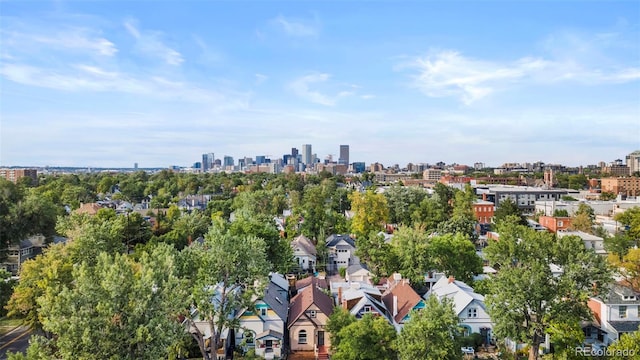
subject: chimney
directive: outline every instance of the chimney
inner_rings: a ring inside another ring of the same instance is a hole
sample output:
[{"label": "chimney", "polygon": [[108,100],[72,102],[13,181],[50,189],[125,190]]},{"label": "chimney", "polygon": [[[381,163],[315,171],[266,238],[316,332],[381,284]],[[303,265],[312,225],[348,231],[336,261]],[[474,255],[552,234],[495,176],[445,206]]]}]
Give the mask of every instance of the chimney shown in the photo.
[{"label": "chimney", "polygon": [[485,193],[482,194],[482,199],[483,201],[487,201],[487,194]]},{"label": "chimney", "polygon": [[295,275],[291,274],[287,274],[286,276],[287,282],[288,280],[289,289],[288,294],[290,299],[296,295],[297,294],[296,283],[296,279]]},{"label": "chimney", "polygon": [[397,316],[398,310],[398,299],[396,295],[394,295],[393,298],[393,315],[394,317]]},{"label": "chimney", "polygon": [[453,276],[449,276],[448,281],[448,283],[452,283],[456,280],[455,279]]}]

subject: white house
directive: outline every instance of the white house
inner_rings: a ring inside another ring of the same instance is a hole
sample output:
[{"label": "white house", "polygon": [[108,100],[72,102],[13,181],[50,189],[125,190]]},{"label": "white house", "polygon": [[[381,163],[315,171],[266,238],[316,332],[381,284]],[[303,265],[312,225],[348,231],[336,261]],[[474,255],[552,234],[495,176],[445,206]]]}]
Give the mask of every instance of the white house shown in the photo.
[{"label": "white house", "polygon": [[387,308],[382,300],[382,294],[379,289],[369,284],[358,282],[331,282],[331,294],[336,297],[336,304],[341,307],[347,310],[358,319],[367,314],[371,314],[375,316],[384,316],[393,326],[393,320],[390,312]]},{"label": "white house", "polygon": [[327,271],[336,271],[342,268],[346,268],[351,265],[360,263],[359,258],[355,254],[355,240],[348,235],[334,234],[326,238],[326,246],[328,249],[328,256]]},{"label": "white house", "polygon": [[623,283],[616,283],[612,287],[607,296],[593,297],[589,299],[588,304],[594,315],[594,323],[584,328],[588,343],[590,340],[608,345],[619,339],[622,334],[630,332],[637,331],[640,326],[640,294],[628,286]]},{"label": "white house", "polygon": [[291,242],[291,246],[293,250],[293,255],[298,265],[301,270],[305,271],[316,272],[317,254],[315,245],[307,238],[303,235],[300,235]]},{"label": "white house", "polygon": [[491,342],[491,330],[493,326],[492,322],[487,312],[484,300],[484,296],[474,292],[472,288],[465,283],[460,281],[456,281],[452,276],[448,278],[441,278],[424,296],[425,299],[432,295],[437,297],[440,300],[447,297],[453,301],[454,309],[460,320],[460,324],[464,327],[467,334],[476,333],[482,334],[486,344]]},{"label": "white house", "polygon": [[581,238],[584,244],[586,249],[593,249],[596,254],[603,255],[607,255],[607,252],[604,247],[604,238],[590,234],[580,231],[568,231],[557,231],[557,238],[562,238],[566,236],[577,236]]},{"label": "white house", "polygon": [[357,282],[362,283],[371,284],[372,273],[368,269],[362,265],[358,263],[359,264],[355,264],[348,266],[345,275],[345,280],[348,282]]}]

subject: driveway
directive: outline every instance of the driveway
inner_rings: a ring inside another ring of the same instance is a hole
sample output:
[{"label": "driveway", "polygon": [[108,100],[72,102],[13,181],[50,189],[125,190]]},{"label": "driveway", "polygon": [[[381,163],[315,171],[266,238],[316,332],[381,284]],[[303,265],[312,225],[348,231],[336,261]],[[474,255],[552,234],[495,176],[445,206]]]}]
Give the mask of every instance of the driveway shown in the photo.
[{"label": "driveway", "polygon": [[0,337],[0,360],[8,359],[7,358],[6,352],[20,352],[25,353],[28,346],[31,334],[28,328],[20,326],[12,330],[8,333]]}]

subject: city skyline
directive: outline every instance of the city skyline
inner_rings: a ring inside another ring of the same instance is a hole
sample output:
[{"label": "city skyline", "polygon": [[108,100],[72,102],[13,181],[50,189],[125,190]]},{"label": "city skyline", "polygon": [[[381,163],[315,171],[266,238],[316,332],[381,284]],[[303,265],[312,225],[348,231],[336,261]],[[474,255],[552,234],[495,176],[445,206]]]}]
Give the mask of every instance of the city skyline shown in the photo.
[{"label": "city skyline", "polygon": [[190,165],[207,153],[237,158],[266,154],[279,158],[306,143],[320,159],[331,153],[337,162],[341,145],[349,144],[349,161],[380,162],[386,165],[437,162],[498,166],[507,162],[547,162],[577,166],[617,160],[640,148],[640,13],[635,2],[566,2],[562,3],[448,2],[354,2],[341,4],[309,2],[159,2],[150,13],[146,2],[109,3],[97,2],[23,2],[3,0],[0,18],[0,166],[53,166],[130,167],[137,162],[142,168]]}]

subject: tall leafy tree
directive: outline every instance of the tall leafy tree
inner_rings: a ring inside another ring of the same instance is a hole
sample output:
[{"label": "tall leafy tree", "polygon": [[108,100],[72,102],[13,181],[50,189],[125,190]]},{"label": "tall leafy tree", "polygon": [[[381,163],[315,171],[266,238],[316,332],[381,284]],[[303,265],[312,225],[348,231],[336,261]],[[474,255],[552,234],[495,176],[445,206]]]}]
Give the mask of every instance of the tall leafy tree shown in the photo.
[{"label": "tall leafy tree", "polygon": [[409,186],[398,186],[396,185],[389,188],[383,193],[387,201],[389,212],[389,222],[395,224],[401,224],[411,226],[413,222],[412,215],[419,207],[420,203],[426,198],[427,194],[423,189]]},{"label": "tall leafy tree", "polygon": [[[530,345],[529,360],[538,359],[539,346],[544,340],[545,335],[554,324],[567,324],[571,326],[589,318],[591,314],[587,306],[588,297],[594,295],[595,289],[602,292],[611,279],[611,273],[604,259],[593,252],[586,250],[580,238],[573,236],[569,236],[556,240],[552,233],[538,232],[526,227],[506,223],[498,229],[500,236],[499,241],[492,241],[485,251],[488,260],[497,265],[500,270],[491,282],[486,300],[489,312],[495,324],[494,331],[497,336],[510,338]],[[552,273],[551,265],[559,266],[562,271],[559,275]]]},{"label": "tall leafy tree", "polygon": [[370,314],[366,314],[360,320],[353,322],[340,330],[337,336],[340,340],[332,355],[332,359],[339,360],[360,360],[381,359],[390,360],[397,359],[397,355],[395,343],[397,334],[395,330],[384,317],[374,317]]},{"label": "tall leafy tree", "polygon": [[381,194],[377,194],[372,190],[368,190],[363,193],[354,192],[350,194],[351,208],[354,213],[351,225],[352,232],[358,238],[368,237],[371,232],[377,233],[382,230],[385,223],[388,217],[388,210],[386,198]]},{"label": "tall leafy tree", "polygon": [[424,274],[433,269],[433,264],[429,256],[428,249],[428,234],[420,227],[400,227],[395,233],[392,242],[393,250],[397,257],[398,265],[398,271],[406,278],[410,279],[412,284],[423,284],[424,280]]},{"label": "tall leafy tree", "polygon": [[571,220],[571,228],[574,230],[581,231],[587,233],[593,233],[595,229],[593,229],[595,218],[595,213],[592,207],[585,203],[580,203],[575,213]]},{"label": "tall leafy tree", "polygon": [[635,331],[630,333],[626,333],[622,335],[618,341],[611,345],[607,349],[607,353],[611,355],[610,359],[615,360],[625,360],[629,359],[636,358],[640,355],[640,327]]},{"label": "tall leafy tree", "polygon": [[95,265],[84,263],[73,269],[73,283],[57,294],[47,293],[41,301],[44,329],[55,334],[56,355],[63,358],[90,359],[94,358],[111,359],[151,359],[166,358],[171,347],[185,335],[177,315],[184,310],[182,300],[185,296],[176,273],[174,256],[170,247],[161,246],[154,249],[153,253],[143,255],[139,263],[124,255],[111,256],[105,253],[100,254]]},{"label": "tall leafy tree", "polygon": [[[197,244],[184,250],[182,263],[186,264],[182,271],[189,281],[190,297],[194,311],[186,319],[189,326],[189,331],[198,344],[204,360],[215,360],[220,343],[222,331],[226,328],[234,328],[238,326],[235,312],[250,305],[254,297],[261,293],[266,280],[269,264],[265,256],[265,243],[263,239],[252,236],[236,236],[230,233],[222,223],[216,223],[210,229],[203,244]],[[205,327],[211,336],[210,341],[205,341]]]},{"label": "tall leafy tree", "polygon": [[442,223],[448,219],[447,208],[438,200],[438,196],[431,196],[423,199],[411,215],[413,223],[421,226],[428,230],[435,230],[441,222]]},{"label": "tall leafy tree", "polygon": [[510,216],[517,216],[519,220],[518,223],[522,225],[526,225],[526,220],[521,211],[513,200],[508,198],[501,201],[499,206],[496,209],[494,213],[494,223],[498,224]]},{"label": "tall leafy tree", "polygon": [[420,311],[414,311],[398,336],[397,342],[398,356],[399,360],[413,360],[417,359],[428,360],[457,360],[463,358],[460,348],[459,335],[460,337],[459,320],[454,310],[452,303],[446,298],[440,303],[436,297],[432,296],[427,299],[425,308]]},{"label": "tall leafy tree", "polygon": [[469,283],[472,281],[474,276],[482,272],[482,260],[476,253],[475,247],[463,234],[444,234],[446,235],[435,236],[429,239],[427,252],[435,269],[443,272],[448,276],[452,276],[462,281]]},{"label": "tall leafy tree", "polygon": [[360,259],[362,261],[367,264],[372,273],[373,273],[377,276],[385,276],[390,274],[398,269],[397,260],[397,256],[392,245],[386,242],[383,235],[375,234],[371,233],[368,237],[358,239],[358,245],[356,249],[356,254]]},{"label": "tall leafy tree", "polygon": [[336,351],[340,345],[342,338],[339,334],[341,330],[345,328],[349,325],[357,321],[354,315],[353,315],[347,310],[341,306],[337,306],[331,315],[328,320],[326,328],[329,333],[331,344],[332,351]]}]

